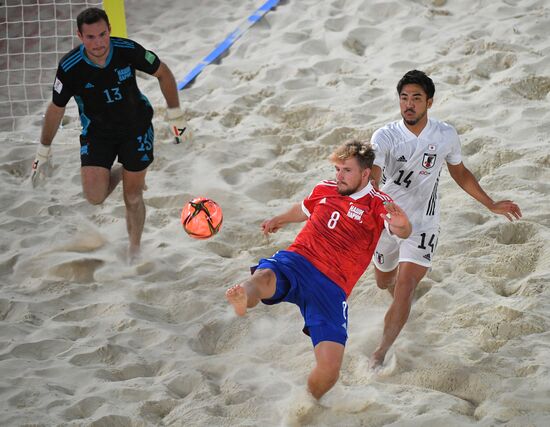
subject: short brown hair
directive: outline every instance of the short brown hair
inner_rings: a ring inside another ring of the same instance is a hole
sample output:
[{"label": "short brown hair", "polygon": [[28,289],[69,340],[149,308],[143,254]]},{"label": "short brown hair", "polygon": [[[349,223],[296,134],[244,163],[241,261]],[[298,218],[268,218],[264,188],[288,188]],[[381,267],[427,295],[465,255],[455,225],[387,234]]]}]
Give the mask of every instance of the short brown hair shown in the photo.
[{"label": "short brown hair", "polygon": [[85,24],[89,25],[98,22],[102,20],[106,22],[107,25],[110,29],[110,25],[108,17],[105,11],[98,8],[93,7],[84,10],[78,14],[77,19],[77,27],[79,32],[82,33],[82,25]]},{"label": "short brown hair", "polygon": [[330,161],[334,162],[346,160],[353,157],[357,158],[359,164],[362,169],[372,168],[375,157],[374,151],[370,143],[356,140],[350,140],[337,147],[329,157]]}]

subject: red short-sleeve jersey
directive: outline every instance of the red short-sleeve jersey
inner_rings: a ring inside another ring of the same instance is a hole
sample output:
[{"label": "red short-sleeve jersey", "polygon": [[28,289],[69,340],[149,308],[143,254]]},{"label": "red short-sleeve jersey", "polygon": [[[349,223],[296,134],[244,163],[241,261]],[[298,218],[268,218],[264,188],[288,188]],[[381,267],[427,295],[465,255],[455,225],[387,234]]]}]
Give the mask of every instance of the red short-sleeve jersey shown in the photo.
[{"label": "red short-sleeve jersey", "polygon": [[335,181],[323,181],[315,187],[311,193],[302,203],[302,209],[309,217],[293,244],[287,249],[305,257],[319,270],[344,290],[348,296],[356,283],[368,266],[382,231],[385,226],[385,222],[380,214],[385,212],[384,203],[393,201],[389,196],[375,189],[370,183],[364,188],[358,192],[348,196],[343,196],[338,193]]}]

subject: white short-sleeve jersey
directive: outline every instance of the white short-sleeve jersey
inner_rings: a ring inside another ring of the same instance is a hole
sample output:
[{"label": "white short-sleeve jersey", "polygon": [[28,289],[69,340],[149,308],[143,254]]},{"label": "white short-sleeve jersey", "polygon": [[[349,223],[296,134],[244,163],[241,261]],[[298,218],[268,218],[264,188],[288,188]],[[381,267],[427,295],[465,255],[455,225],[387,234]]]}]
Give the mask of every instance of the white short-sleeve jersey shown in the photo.
[{"label": "white short-sleeve jersey", "polygon": [[424,230],[438,227],[440,207],[438,192],[438,186],[441,170],[445,162],[455,165],[462,162],[460,141],[456,130],[450,125],[444,122],[433,119],[429,119],[426,126],[418,137],[407,128],[403,120],[393,122],[377,130],[373,135],[371,141],[376,155],[374,164],[382,168],[383,174],[381,190],[391,196],[395,201],[407,214],[415,230]]}]

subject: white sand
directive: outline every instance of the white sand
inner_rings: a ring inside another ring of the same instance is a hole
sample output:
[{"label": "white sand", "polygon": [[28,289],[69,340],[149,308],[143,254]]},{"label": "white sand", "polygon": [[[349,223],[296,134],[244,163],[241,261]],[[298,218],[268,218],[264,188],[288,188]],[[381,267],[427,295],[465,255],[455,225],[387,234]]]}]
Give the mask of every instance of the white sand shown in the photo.
[{"label": "white sand", "polygon": [[[164,103],[155,79],[142,79],[141,88],[156,107],[156,159],[148,174],[147,219],[143,239],[144,259],[136,267],[125,264],[126,230],[120,188],[100,208],[86,204],[80,187],[78,141],[79,126],[71,106],[72,119],[54,141],[55,172],[43,188],[34,191],[27,183],[41,125],[33,118],[17,132],[1,133],[0,378],[0,425],[141,426],[273,426],[292,422],[314,426],[550,426],[550,156],[549,152],[550,8],[546,0],[287,1],[242,37],[219,65],[209,66],[180,98],[197,137],[186,147],[162,143],[170,139],[162,121]],[[384,371],[374,378],[366,369],[366,360],[377,344],[389,296],[376,288],[370,268],[350,297],[350,337],[339,384],[316,406],[302,394],[313,360],[310,341],[301,333],[302,320],[295,306],[256,307],[245,320],[236,318],[224,300],[224,289],[246,277],[248,266],[290,243],[299,228],[291,226],[266,242],[259,230],[260,221],[301,200],[319,179],[333,177],[326,157],[337,144],[350,137],[368,138],[376,128],[400,116],[394,86],[403,74],[414,67],[430,73],[437,87],[432,116],[452,123],[460,132],[465,162],[494,198],[515,200],[524,211],[524,219],[513,224],[485,210],[455,185],[445,170],[442,176],[442,233],[432,272],[421,283],[409,322],[391,350]],[[180,1],[143,2],[131,0],[126,2],[129,35],[158,53],[180,79],[263,1]],[[184,234],[179,223],[180,209],[188,199],[203,194],[221,203],[226,217],[221,234],[208,241],[193,241]]]}]

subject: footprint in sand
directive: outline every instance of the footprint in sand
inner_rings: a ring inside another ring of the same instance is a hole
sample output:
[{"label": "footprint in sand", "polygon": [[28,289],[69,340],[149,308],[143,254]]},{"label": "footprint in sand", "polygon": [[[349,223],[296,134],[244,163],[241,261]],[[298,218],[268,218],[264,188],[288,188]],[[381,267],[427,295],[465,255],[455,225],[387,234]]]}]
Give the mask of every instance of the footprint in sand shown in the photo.
[{"label": "footprint in sand", "polygon": [[544,318],[537,315],[503,306],[496,306],[483,311],[478,317],[477,325],[482,327],[479,336],[480,346],[483,351],[490,353],[496,352],[503,346],[515,338],[522,337],[529,335],[542,333],[548,330],[548,325]]},{"label": "footprint in sand", "polygon": [[531,277],[524,282],[517,291],[518,295],[525,297],[535,296],[536,297],[546,292],[550,283],[550,275],[544,274],[538,277]]},{"label": "footprint in sand", "polygon": [[464,155],[469,157],[481,151],[485,148],[491,150],[493,146],[498,145],[499,141],[497,138],[485,137],[480,138],[476,138],[470,141],[465,141],[462,145],[462,151]]},{"label": "footprint in sand", "polygon": [[129,348],[118,345],[110,344],[106,344],[106,345],[99,347],[93,351],[86,353],[77,354],[68,361],[73,365],[84,367],[91,365],[105,364],[108,365],[115,365],[129,356],[127,355],[132,352]]},{"label": "footprint in sand", "polygon": [[[239,184],[242,180],[242,176],[248,176],[248,172],[250,172],[253,168],[252,164],[256,165],[256,163],[252,160],[245,162],[236,164],[232,166],[226,167],[220,170],[219,173],[222,178],[226,183],[231,185],[235,185]],[[260,167],[263,165],[257,165]]]},{"label": "footprint in sand", "polygon": [[203,325],[195,338],[190,339],[190,346],[193,351],[203,355],[212,355],[220,353],[218,348],[221,339],[227,331],[224,330],[225,328],[224,322],[216,320]]},{"label": "footprint in sand", "polygon": [[2,163],[0,166],[0,171],[4,171],[8,173],[11,177],[19,179],[28,175],[30,171],[29,169],[30,161],[26,159],[21,160],[17,160],[6,163]]},{"label": "footprint in sand", "polygon": [[7,400],[8,405],[13,408],[18,408],[20,411],[24,408],[31,408],[35,407],[39,404],[42,397],[39,391],[33,390],[25,390],[15,394]]},{"label": "footprint in sand", "polygon": [[100,418],[90,423],[88,427],[100,427],[123,426],[131,426],[136,425],[131,417],[122,416],[118,415],[108,415]]},{"label": "footprint in sand", "polygon": [[102,260],[90,258],[88,259],[80,259],[58,264],[49,268],[47,271],[52,275],[58,278],[78,283],[90,283],[94,281],[94,272],[106,262]]},{"label": "footprint in sand", "polygon": [[73,343],[69,341],[58,339],[54,340],[45,340],[29,343],[25,343],[17,345],[8,353],[0,356],[0,360],[4,360],[13,357],[25,360],[37,360],[42,361],[54,358],[59,354],[62,353],[72,347]]},{"label": "footprint in sand", "polygon": [[503,71],[508,69],[512,67],[517,61],[516,55],[504,53],[498,53],[494,54],[489,57],[482,60],[474,67],[473,73],[479,77],[485,79],[489,79],[493,73]]},{"label": "footprint in sand", "polygon": [[165,425],[162,420],[171,413],[174,408],[175,408],[182,403],[177,400],[171,399],[161,399],[163,400],[147,401],[143,402],[139,408],[139,412],[140,416],[154,425]]},{"label": "footprint in sand", "polygon": [[550,77],[542,76],[531,76],[514,83],[510,87],[512,91],[513,91],[522,97],[531,100],[544,100],[547,96],[550,91]]},{"label": "footprint in sand", "polygon": [[63,416],[67,421],[80,420],[92,417],[95,412],[106,402],[106,399],[96,396],[90,396],[92,397],[87,397],[79,401],[71,406],[63,412]]},{"label": "footprint in sand", "polygon": [[107,312],[113,308],[118,309],[114,306],[109,304],[100,303],[102,304],[92,304],[81,307],[71,310],[65,311],[57,315],[52,318],[53,321],[66,322],[81,321],[89,319],[99,319],[103,316],[105,316]]},{"label": "footprint in sand", "polygon": [[358,27],[349,32],[343,44],[344,48],[351,52],[359,56],[364,56],[366,48],[370,45],[373,45],[380,36],[384,34],[384,32],[376,28],[372,27]]},{"label": "footprint in sand", "polygon": [[277,179],[274,179],[266,176],[257,180],[253,185],[249,185],[247,190],[245,191],[245,195],[253,199],[262,203],[267,203],[279,199],[289,200],[298,192],[303,192],[303,183],[297,181]]},{"label": "footprint in sand", "polygon": [[220,120],[220,122],[223,126],[227,128],[231,128],[235,127],[242,121],[244,116],[241,113],[240,109],[239,109],[235,107],[231,107],[228,112],[224,114]]},{"label": "footprint in sand", "polygon": [[480,179],[486,176],[490,175],[496,170],[505,165],[515,161],[523,157],[523,155],[511,150],[498,150],[491,150],[491,155],[483,161],[476,166],[472,166],[472,172]]},{"label": "footprint in sand", "polygon": [[504,223],[490,229],[487,233],[488,236],[495,239],[499,243],[505,245],[521,245],[529,242],[537,236],[537,228],[535,224],[522,221],[523,222]]},{"label": "footprint in sand", "polygon": [[352,18],[349,16],[340,16],[342,17],[332,18],[326,19],[324,23],[324,28],[329,31],[335,32],[339,32],[345,29],[348,24],[351,20]]},{"label": "footprint in sand", "polygon": [[174,322],[170,314],[167,309],[153,306],[149,304],[131,303],[128,306],[128,313],[131,317],[149,322],[163,324],[173,324]]},{"label": "footprint in sand", "polygon": [[119,369],[103,370],[99,370],[94,373],[96,377],[107,381],[114,382],[127,381],[136,378],[147,378],[157,376],[158,371],[158,367],[146,364],[129,364]]},{"label": "footprint in sand", "polygon": [[175,397],[180,400],[183,399],[196,390],[203,381],[203,376],[198,372],[194,372],[184,375],[179,375],[166,383],[166,387],[169,392]]},{"label": "footprint in sand", "polygon": [[510,290],[507,279],[515,279],[526,276],[536,271],[538,266],[538,262],[541,255],[544,244],[538,236],[535,225],[525,222],[516,222],[512,223],[501,224],[489,230],[486,234],[502,245],[497,252],[496,258],[486,270],[492,277],[501,279],[494,286],[496,292],[504,296],[509,296],[515,293],[519,287],[519,283]]}]

